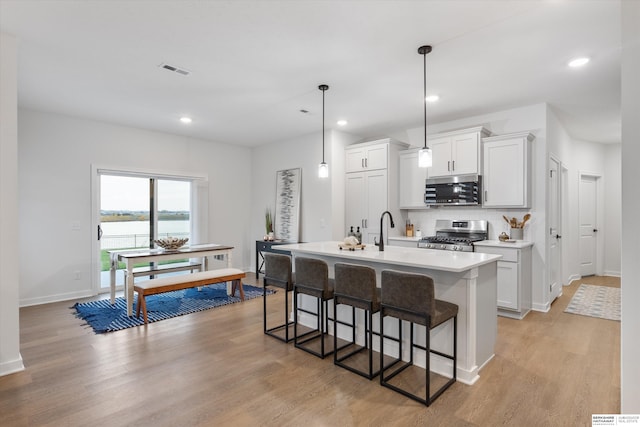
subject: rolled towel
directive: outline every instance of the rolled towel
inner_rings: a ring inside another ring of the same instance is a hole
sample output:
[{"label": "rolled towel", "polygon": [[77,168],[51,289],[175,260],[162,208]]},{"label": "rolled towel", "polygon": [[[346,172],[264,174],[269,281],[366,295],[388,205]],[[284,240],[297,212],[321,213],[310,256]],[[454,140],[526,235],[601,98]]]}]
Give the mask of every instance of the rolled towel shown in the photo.
[{"label": "rolled towel", "polygon": [[344,239],[344,244],[349,245],[355,246],[359,244],[359,242],[357,238],[353,236],[349,236]]}]

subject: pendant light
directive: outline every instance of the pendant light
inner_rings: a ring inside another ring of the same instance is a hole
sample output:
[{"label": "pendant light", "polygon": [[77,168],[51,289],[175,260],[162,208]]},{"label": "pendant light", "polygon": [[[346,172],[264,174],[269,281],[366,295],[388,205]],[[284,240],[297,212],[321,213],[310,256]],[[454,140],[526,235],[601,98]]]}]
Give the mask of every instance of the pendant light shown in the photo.
[{"label": "pendant light", "polygon": [[426,55],[432,51],[432,46],[427,45],[419,47],[418,52],[419,54],[423,55],[424,65],[423,69],[424,87],[424,93],[422,98],[422,102],[424,105],[424,147],[419,151],[418,155],[419,167],[424,168],[432,166],[432,151],[427,145],[427,118],[426,87]]},{"label": "pendant light", "polygon": [[329,89],[329,85],[323,84],[319,85],[318,89],[322,91],[322,126],[323,124],[322,131],[322,161],[319,166],[318,174],[320,178],[327,178],[329,174],[329,169],[324,157],[325,151],[325,91]]}]

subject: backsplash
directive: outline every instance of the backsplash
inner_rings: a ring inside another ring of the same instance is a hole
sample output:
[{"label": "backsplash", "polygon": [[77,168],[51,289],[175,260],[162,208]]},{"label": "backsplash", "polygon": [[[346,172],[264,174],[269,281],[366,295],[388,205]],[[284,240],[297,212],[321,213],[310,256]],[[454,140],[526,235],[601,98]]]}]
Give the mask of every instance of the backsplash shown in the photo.
[{"label": "backsplash", "polygon": [[[435,234],[434,228],[436,219],[475,220],[487,220],[489,223],[489,240],[497,240],[500,233],[505,232],[510,235],[510,228],[504,219],[503,214],[509,218],[516,217],[519,221],[527,213],[532,211],[529,209],[489,209],[466,207],[441,207],[424,210],[415,210],[403,211],[403,222],[395,221],[403,225],[408,218],[414,226],[414,230],[420,230],[423,236],[430,236]],[[532,218],[527,223],[524,229],[524,240],[533,240],[532,230],[536,228],[536,216],[532,212]],[[404,236],[404,227],[401,227],[400,232]]]}]

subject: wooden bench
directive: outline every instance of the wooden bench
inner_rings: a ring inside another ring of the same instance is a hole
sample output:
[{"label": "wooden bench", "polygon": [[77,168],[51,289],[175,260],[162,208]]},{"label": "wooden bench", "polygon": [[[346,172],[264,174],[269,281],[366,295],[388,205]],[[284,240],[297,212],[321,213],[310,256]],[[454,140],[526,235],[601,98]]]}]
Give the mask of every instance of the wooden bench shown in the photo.
[{"label": "wooden bench", "polygon": [[235,296],[236,289],[239,289],[241,301],[244,301],[244,292],[242,284],[242,280],[247,275],[242,270],[231,268],[218,269],[182,275],[166,277],[144,281],[134,285],[134,289],[138,294],[138,300],[136,313],[136,317],[139,317],[141,308],[143,313],[144,323],[148,323],[146,300],[146,296],[207,285],[225,282],[232,282],[231,296]]}]

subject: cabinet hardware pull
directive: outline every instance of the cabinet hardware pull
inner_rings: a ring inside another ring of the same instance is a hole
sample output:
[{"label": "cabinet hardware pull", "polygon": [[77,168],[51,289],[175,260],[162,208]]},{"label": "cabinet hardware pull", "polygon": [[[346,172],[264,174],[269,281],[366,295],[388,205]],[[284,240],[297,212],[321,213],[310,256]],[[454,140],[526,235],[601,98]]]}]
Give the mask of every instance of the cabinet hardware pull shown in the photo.
[{"label": "cabinet hardware pull", "polygon": [[485,201],[484,199],[485,203],[488,199],[487,194],[487,190],[485,190],[485,199],[484,197]]},{"label": "cabinet hardware pull", "polygon": [[361,167],[364,168],[365,167],[364,164],[364,158],[362,158],[361,161]]},{"label": "cabinet hardware pull", "polygon": [[452,163],[452,170],[455,171],[455,160],[453,160]]},{"label": "cabinet hardware pull", "polygon": [[368,158],[363,159],[365,160],[365,167],[368,168]]},{"label": "cabinet hardware pull", "polygon": [[450,167],[451,161],[448,161],[448,171],[451,171]]}]

